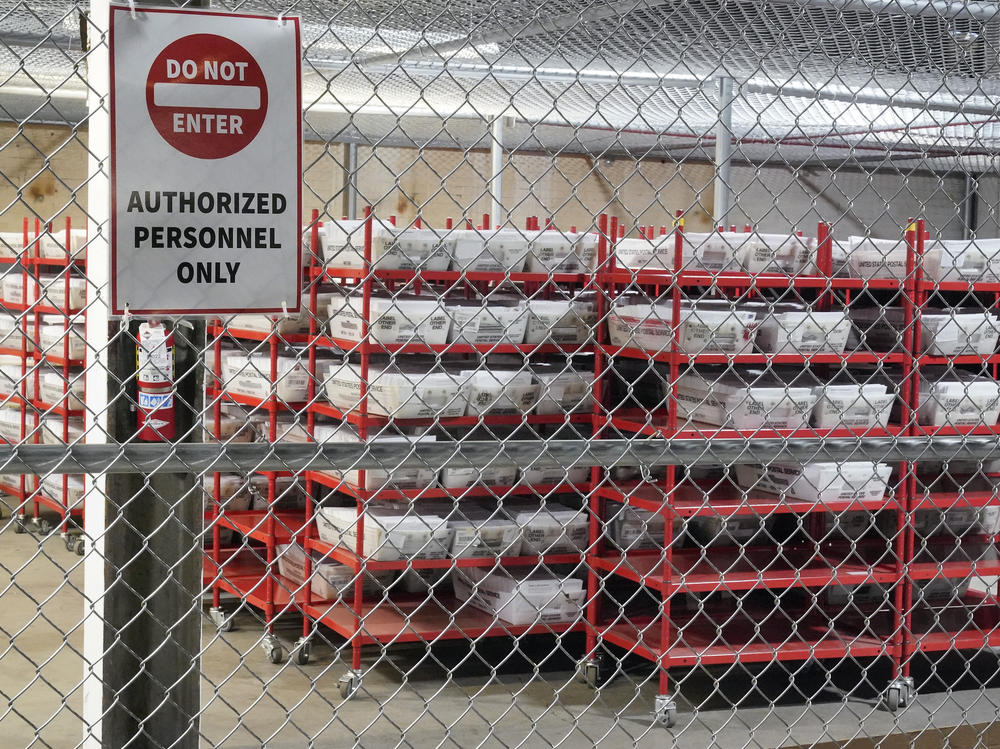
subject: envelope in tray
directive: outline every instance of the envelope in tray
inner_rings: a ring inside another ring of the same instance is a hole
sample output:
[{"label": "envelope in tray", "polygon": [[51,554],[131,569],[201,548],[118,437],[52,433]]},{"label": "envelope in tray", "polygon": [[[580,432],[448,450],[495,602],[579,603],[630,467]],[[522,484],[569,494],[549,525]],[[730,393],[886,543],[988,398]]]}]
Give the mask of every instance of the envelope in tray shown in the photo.
[{"label": "envelope in tray", "polygon": [[[364,526],[363,555],[373,561],[394,561],[402,559],[442,559],[450,551],[453,532],[444,519],[439,516],[395,506],[390,503],[379,503],[379,505],[369,505],[362,516]],[[358,517],[356,507],[321,507],[316,516],[317,528],[320,539],[328,543],[345,547],[353,551],[357,548]]]},{"label": "envelope in tray", "polygon": [[818,502],[847,501],[878,501],[883,500],[892,469],[886,464],[863,461],[847,462],[827,462],[804,464],[792,464],[774,463],[764,466],[759,464],[737,465],[736,470],[737,479],[742,487],[785,496],[800,500]]},{"label": "envelope in tray", "polygon": [[40,384],[40,399],[50,406],[58,406],[72,410],[81,410],[85,409],[84,400],[84,379],[82,371],[71,370],[69,382],[63,378],[62,372],[49,369],[41,373]]},{"label": "envelope in tray", "polygon": [[724,428],[745,430],[762,429],[804,429],[817,397],[811,388],[791,385],[779,381],[774,375],[759,369],[746,369],[739,373],[731,369],[711,368],[699,369],[689,368],[680,377],[677,386],[678,417]]},{"label": "envelope in tray", "polygon": [[[665,518],[663,514],[625,505],[614,504],[609,502],[606,506],[606,513],[613,513],[611,518],[605,522],[609,539],[617,547],[626,551],[663,548],[665,525]],[[683,519],[675,517],[674,528],[675,532],[681,532],[683,528]]]},{"label": "envelope in tray", "polygon": [[574,622],[580,617],[585,594],[583,582],[576,578],[560,579],[546,572],[521,569],[491,571],[480,568],[464,568],[453,572],[452,577],[455,595],[457,599],[515,626]]}]

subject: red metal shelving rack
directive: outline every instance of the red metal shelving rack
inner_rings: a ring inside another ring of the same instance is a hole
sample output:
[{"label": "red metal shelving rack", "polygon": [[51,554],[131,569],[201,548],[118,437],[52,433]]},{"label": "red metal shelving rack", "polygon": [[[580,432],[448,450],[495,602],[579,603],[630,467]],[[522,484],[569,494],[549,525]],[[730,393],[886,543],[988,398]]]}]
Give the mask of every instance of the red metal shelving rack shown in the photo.
[{"label": "red metal shelving rack", "polygon": [[[70,439],[70,420],[83,418],[84,410],[68,408],[72,370],[86,367],[86,359],[73,359],[70,355],[70,333],[73,323],[82,322],[86,313],[86,300],[80,310],[73,309],[71,287],[74,269],[86,272],[86,259],[73,254],[73,229],[71,216],[65,218],[63,247],[66,257],[44,257],[41,250],[43,228],[39,220],[35,219],[32,236],[30,221],[25,217],[23,224],[23,253],[17,260],[22,282],[22,303],[3,302],[4,308],[21,313],[20,329],[23,334],[19,355],[22,363],[20,396],[22,415],[21,439],[36,443],[41,441],[41,424],[44,416],[57,416],[61,427],[60,440],[67,444]],[[69,533],[71,520],[82,524],[83,504],[69,502],[69,475],[61,474],[58,496],[52,496],[42,488],[39,476],[31,478],[32,487],[29,491],[27,476],[21,476],[18,487],[22,512],[31,504],[33,521],[44,531],[47,527],[40,518],[41,507],[45,507],[59,514],[61,534],[67,547],[82,555],[84,551],[83,539]],[[60,307],[44,303],[48,295],[39,278],[39,271],[61,268],[63,303]],[[43,315],[58,316],[62,324],[61,348],[42,350],[40,333]],[[61,374],[62,394],[54,403],[48,403],[41,396],[41,368],[43,364],[53,368]],[[44,230],[55,237],[51,223]]]},{"label": "red metal shelving rack", "polygon": [[[588,587],[589,592],[586,679],[597,685],[601,679],[602,640],[644,657],[660,667],[656,716],[669,723],[675,710],[668,679],[670,666],[852,656],[889,656],[893,663],[893,684],[907,676],[902,622],[909,603],[910,591],[904,575],[913,540],[906,533],[913,475],[908,463],[899,464],[900,481],[878,502],[820,502],[786,499],[716,481],[711,487],[678,480],[675,467],[667,466],[665,480],[618,484],[594,468]],[[595,439],[609,432],[675,438],[790,438],[910,435],[913,423],[914,332],[914,293],[919,284],[911,251],[906,280],[880,279],[873,281],[832,277],[831,228],[825,224],[818,226],[818,277],[682,271],[683,215],[678,213],[674,234],[674,272],[615,269],[616,219],[600,218],[597,282],[600,287],[598,318],[602,323],[620,288],[647,288],[662,299],[669,292],[674,321],[679,319],[684,288],[716,288],[746,296],[762,288],[815,290],[822,309],[830,306],[834,291],[841,290],[847,308],[852,290],[898,290],[907,315],[902,351],[827,355],[689,355],[680,350],[679,327],[675,325],[669,350],[654,352],[606,345],[606,326],[599,325],[595,362]],[[901,420],[885,429],[853,430],[741,430],[712,427],[678,429],[677,385],[682,367],[694,364],[794,364],[804,368],[814,364],[894,364],[902,369]],[[763,611],[759,630],[730,621],[732,608],[713,618],[710,604],[694,616],[682,611],[672,615],[672,594],[824,586],[834,581],[844,584],[879,583],[894,588],[890,641],[842,631],[812,610],[793,633],[785,620],[768,623]],[[775,546],[673,548],[673,518],[754,516],[764,517],[779,513],[810,514],[812,528],[817,530],[820,512],[894,509],[897,523],[890,557],[885,543],[880,550],[863,544],[854,549],[830,541],[783,548],[776,563]],[[669,366],[668,408],[651,413],[643,409],[616,410],[604,401],[604,376],[616,357],[654,360]],[[599,519],[603,501],[621,503],[665,516],[662,550],[623,552],[606,548]],[[635,619],[626,616],[601,617],[601,576],[621,576],[660,594],[660,615]]]},{"label": "red metal shelving rack", "polygon": [[[420,500],[434,498],[510,497],[560,489],[585,493],[587,488],[580,485],[446,488],[435,487],[419,490],[365,490],[311,470],[307,475],[307,516],[314,514],[311,486],[318,484],[333,490],[356,503],[358,524],[354,551],[325,543],[316,537],[314,523],[307,527],[305,539],[307,578],[311,568],[310,551],[350,567],[356,575],[352,591],[340,601],[315,601],[308,585],[304,586],[303,608],[310,619],[327,626],[351,643],[351,671],[340,680],[342,696],[349,696],[359,684],[362,647],[367,644],[493,636],[503,636],[583,630],[581,621],[560,624],[540,623],[533,626],[513,626],[438,592],[432,597],[392,592],[383,600],[367,600],[362,587],[366,570],[432,569],[580,564],[582,553],[523,556],[375,562],[364,558],[364,524],[360,522],[369,503],[389,499]],[[389,287],[401,281],[419,294],[422,284],[443,284],[446,291],[457,292],[468,286],[482,290],[491,285],[516,283],[535,294],[544,294],[553,283],[583,287],[590,282],[590,275],[571,274],[396,271],[374,268],[371,259],[373,214],[366,208],[364,225],[364,269],[312,268],[311,304],[315,326],[317,285],[320,279],[330,279],[346,285],[351,281],[362,294],[362,328],[359,342],[332,340],[311,330],[313,341],[310,360],[309,429],[312,434],[316,415],[341,420],[354,425],[362,442],[370,436],[372,429],[392,424],[396,426],[477,426],[592,423],[590,413],[547,415],[497,415],[428,419],[392,419],[368,414],[367,386],[370,356],[381,353],[433,353],[437,355],[484,355],[488,353],[517,353],[522,355],[591,353],[590,345],[531,344],[471,345],[454,343],[441,345],[414,344],[387,346],[370,340],[368,326],[373,285],[376,281]],[[348,413],[316,400],[315,349],[332,345],[360,357],[359,408]],[[304,622],[303,641],[308,642],[312,624]],[[365,486],[365,471],[359,471],[358,485]],[[484,216],[483,227],[489,228],[488,216]],[[319,242],[314,228],[313,247]]]}]

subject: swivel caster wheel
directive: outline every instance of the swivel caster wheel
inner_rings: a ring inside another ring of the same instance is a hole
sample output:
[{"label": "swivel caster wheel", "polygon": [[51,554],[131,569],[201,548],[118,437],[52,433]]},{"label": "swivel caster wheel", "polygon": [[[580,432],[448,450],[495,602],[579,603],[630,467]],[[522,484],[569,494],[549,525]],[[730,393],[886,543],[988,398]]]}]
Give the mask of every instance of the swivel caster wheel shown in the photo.
[{"label": "swivel caster wheel", "polygon": [[301,638],[296,642],[295,649],[295,661],[297,665],[303,666],[308,664],[310,660],[311,650],[311,643],[306,638]]},{"label": "swivel caster wheel", "polygon": [[360,686],[360,674],[354,670],[342,676],[338,681],[338,687],[341,698],[344,700],[350,699]]},{"label": "swivel caster wheel", "polygon": [[675,726],[677,718],[677,709],[676,704],[672,697],[668,695],[660,695],[656,697],[654,708],[654,718],[657,724],[665,728],[671,728]]},{"label": "swivel caster wheel", "polygon": [[54,527],[48,520],[44,519],[37,519],[37,526],[38,530],[41,535],[48,535],[52,531]]},{"label": "swivel caster wheel", "polygon": [[15,534],[23,534],[27,532],[26,523],[26,517],[22,515],[14,518],[14,530]]},{"label": "swivel caster wheel", "polygon": [[85,554],[85,541],[81,538],[76,540],[74,544],[73,551],[79,556],[83,557]]},{"label": "swivel caster wheel", "polygon": [[227,615],[226,611],[220,608],[215,607],[211,607],[209,611],[209,615],[219,632],[230,632],[233,628],[232,615]]},{"label": "swivel caster wheel", "polygon": [[267,656],[269,661],[273,664],[280,664],[284,659],[284,650],[280,643],[274,635],[268,633],[261,642],[261,646]]},{"label": "swivel caster wheel", "polygon": [[895,712],[911,703],[915,695],[914,683],[912,677],[902,677],[891,682],[886,692],[885,699],[886,708],[891,712]]},{"label": "swivel caster wheel", "polygon": [[603,657],[597,656],[598,657],[588,658],[578,663],[578,671],[579,681],[592,689],[597,689],[603,685],[608,679],[607,672],[607,665]]}]

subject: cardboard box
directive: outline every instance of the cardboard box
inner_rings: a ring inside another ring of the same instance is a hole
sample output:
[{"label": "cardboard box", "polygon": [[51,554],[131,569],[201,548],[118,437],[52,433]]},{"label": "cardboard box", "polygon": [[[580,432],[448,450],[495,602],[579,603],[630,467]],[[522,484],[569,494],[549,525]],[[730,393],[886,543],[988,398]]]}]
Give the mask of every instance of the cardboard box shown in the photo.
[{"label": "cardboard box", "polygon": [[674,265],[673,259],[674,239],[672,234],[651,240],[639,237],[628,237],[618,240],[614,246],[614,251],[617,265],[626,269],[637,270],[668,271],[673,269]]},{"label": "cardboard box", "polygon": [[21,349],[23,343],[27,342],[26,352],[32,352],[35,347],[31,336],[26,333],[31,327],[31,322],[15,313],[0,311],[0,348],[16,350]]},{"label": "cardboard box", "polygon": [[[370,259],[373,268],[381,270],[413,270],[442,271],[447,269],[452,260],[453,240],[430,229],[398,229],[383,221],[372,218],[372,242]],[[320,238],[324,262],[330,267],[357,269],[364,268],[364,220],[325,221]]]},{"label": "cardboard box", "polygon": [[40,481],[40,489],[43,494],[56,501],[61,502],[68,507],[78,508],[82,506],[85,492],[84,475],[66,475],[66,489],[64,495],[63,488],[63,474],[49,474],[42,477]]},{"label": "cardboard box", "polygon": [[[463,387],[460,376],[428,363],[400,363],[392,367],[373,363],[369,368],[368,391],[368,414],[403,419],[452,418],[464,416],[468,407],[468,389]],[[347,363],[331,367],[325,385],[327,397],[334,406],[346,412],[360,409],[361,378],[359,363]]]},{"label": "cardboard box", "polygon": [[540,365],[533,365],[531,371],[539,386],[539,397],[535,407],[535,414],[544,415],[590,411],[593,406],[594,370],[580,370],[571,368],[569,364],[563,365]]},{"label": "cardboard box", "polygon": [[[427,466],[409,467],[403,468],[388,464],[384,469],[366,469],[363,487],[358,469],[343,471],[330,470],[322,472],[334,477],[353,487],[373,491],[381,489],[408,490],[417,490],[426,488],[434,484],[437,478],[437,471]],[[331,424],[319,423],[314,426],[314,437],[316,442],[323,443],[332,442],[354,444],[362,442],[353,426],[347,423]],[[398,444],[400,459],[409,452],[409,447],[418,438],[399,435],[380,434],[367,441],[371,444]],[[419,439],[423,442],[433,442],[437,438],[433,435],[421,435]]]},{"label": "cardboard box", "polygon": [[84,379],[83,372],[71,369],[69,382],[63,378],[62,372],[52,369],[43,370],[40,379],[40,399],[48,405],[59,405],[71,410],[81,410],[85,409],[84,396]]},{"label": "cardboard box", "polygon": [[[41,303],[48,306],[64,311],[79,311],[85,308],[87,279],[80,276],[70,276],[69,302],[67,307],[65,274],[44,274],[39,276],[39,282],[41,289]],[[29,279],[29,284],[35,283]],[[38,298],[36,293],[32,298]]]},{"label": "cardboard box", "polygon": [[581,295],[571,299],[531,299],[527,301],[528,315],[525,343],[532,344],[572,344],[585,343],[590,337],[591,332],[596,324],[596,309],[594,297]]},{"label": "cardboard box", "polygon": [[956,308],[948,309],[927,308],[921,312],[921,350],[928,354],[940,356],[974,355],[989,356],[995,352],[1000,338],[1000,319],[996,314],[982,310]]},{"label": "cardboard box", "polygon": [[479,568],[467,568],[454,571],[452,575],[455,596],[459,600],[515,626],[574,622],[581,617],[585,593],[583,582],[576,578],[560,579],[547,572],[521,569],[493,571]]},{"label": "cardboard box", "polygon": [[[8,405],[0,407],[0,438],[11,444],[16,444],[22,440],[21,427],[21,411],[19,407]],[[25,429],[26,434],[31,431],[30,419],[26,421]]]},{"label": "cardboard box", "polygon": [[[224,321],[229,329],[245,330],[266,333],[275,332],[279,334],[308,334],[312,317],[310,292],[306,289],[301,296],[299,313],[285,315],[243,314],[233,316]],[[323,316],[336,294],[328,289],[317,289],[316,313],[317,319],[317,330],[322,334]]]},{"label": "cardboard box", "polygon": [[922,266],[925,280],[933,282],[995,282],[1000,279],[1000,239],[946,240],[939,240],[925,244],[922,260]]},{"label": "cardboard box", "polygon": [[[683,270],[688,271],[705,271],[713,273],[730,272],[738,272],[742,269],[740,260],[752,240],[752,234],[741,232],[721,232],[715,231],[706,233],[685,232],[683,250]],[[673,266],[673,237],[667,234],[671,241],[666,244],[670,265]]]},{"label": "cardboard box", "polygon": [[526,414],[531,412],[539,398],[541,386],[534,379],[530,370],[508,370],[492,367],[472,370],[467,369],[461,370],[462,387],[468,395],[468,415],[507,414]]},{"label": "cardboard box", "polygon": [[[370,298],[368,326],[368,334],[371,341],[381,344],[423,343],[429,345],[444,345],[448,340],[451,320],[444,306],[433,296],[400,295],[393,297],[374,295]],[[330,333],[332,337],[357,342],[362,341],[364,328],[363,299],[357,295],[339,295],[332,298],[328,306]]]},{"label": "cardboard box", "polygon": [[452,269],[469,272],[517,273],[523,271],[529,254],[529,239],[526,232],[510,229],[495,229],[491,230],[455,230],[449,236],[455,239]]},{"label": "cardboard box", "polygon": [[40,349],[48,355],[57,358],[62,358],[64,354],[64,340],[68,342],[69,359],[82,360],[86,356],[87,348],[85,340],[85,329],[83,324],[70,324],[68,329],[64,327],[62,318],[47,315],[42,317],[38,330]]},{"label": "cardboard box", "polygon": [[[625,551],[633,551],[645,549],[662,549],[665,529],[665,515],[643,509],[609,502],[605,506],[605,514],[612,516],[605,523],[607,537],[612,544]],[[674,530],[677,534],[683,530],[683,519],[674,518]]]},{"label": "cardboard box", "polygon": [[808,237],[800,237],[794,234],[769,234],[753,232],[748,240],[744,242],[737,252],[742,268],[748,273],[754,274],[771,273],[795,275],[804,271],[812,261],[816,250],[816,239]]},{"label": "cardboard box", "polygon": [[481,300],[445,300],[445,314],[451,319],[451,326],[448,338],[449,342],[473,345],[508,344],[523,344],[528,322],[528,313],[527,304],[523,301],[514,302],[506,299],[498,299],[496,294],[491,294],[489,298]]},{"label": "cardboard box", "polygon": [[800,304],[797,310],[785,309],[783,305],[776,305],[774,312],[766,313],[760,320],[756,342],[759,349],[764,352],[778,354],[811,354],[818,353],[843,354],[851,329],[851,323],[844,311],[823,312],[805,309]]},{"label": "cardboard box", "polygon": [[[714,353],[739,354],[747,353],[752,349],[758,317],[757,311],[752,309],[733,310],[724,304],[705,303],[681,309],[679,344],[681,351],[690,355]],[[609,337],[613,346],[632,347],[657,352],[669,352],[672,338],[672,309],[669,303],[636,303],[635,297],[621,297],[622,301],[612,306],[608,316]]]},{"label": "cardboard box", "polygon": [[940,367],[926,367],[921,369],[919,397],[918,422],[923,425],[962,427],[996,424],[1000,415],[1000,383],[988,377],[975,375],[967,371]]},{"label": "cardboard box", "polygon": [[905,241],[853,236],[848,239],[849,246],[848,265],[854,277],[866,279],[889,279],[904,280],[907,276],[907,262],[908,248]]},{"label": "cardboard box", "polygon": [[270,377],[271,367],[270,356],[266,353],[246,353],[237,351],[223,352],[221,371],[225,390],[231,393],[263,400],[273,395],[286,403],[306,401],[308,392],[309,374],[305,365],[299,357],[289,354],[280,354],[277,358],[277,381],[272,383]]},{"label": "cardboard box", "polygon": [[581,273],[580,259],[576,252],[575,241],[575,235],[556,230],[549,229],[538,231],[527,231],[529,243],[529,252],[525,269],[529,273]]},{"label": "cardboard box", "polygon": [[914,532],[918,538],[927,538],[935,536],[944,536],[955,537],[970,534],[994,535],[1000,532],[1000,506],[989,506],[980,508],[972,507],[950,508],[945,509],[939,508],[915,511],[913,520]]},{"label": "cardboard box", "polygon": [[741,374],[732,369],[710,368],[699,369],[689,368],[680,375],[677,386],[678,418],[724,428],[744,430],[761,429],[796,429],[805,428],[817,397],[812,388],[787,385],[765,370],[753,368],[745,369]]},{"label": "cardboard box", "polygon": [[423,505],[428,511],[445,518],[448,526],[453,532],[450,554],[453,558],[508,556],[517,556],[521,554],[522,542],[521,529],[494,504],[460,500],[456,502],[432,500]]},{"label": "cardboard box", "polygon": [[887,427],[895,397],[895,393],[890,393],[887,385],[874,383],[854,384],[833,384],[814,386],[816,401],[810,419],[812,426],[821,429],[851,429],[862,430]]},{"label": "cardboard box", "polygon": [[[39,236],[38,247],[40,256],[46,258],[64,259],[67,257],[66,238],[66,230],[58,230],[50,232],[44,232]],[[87,253],[87,229],[70,229],[70,236],[69,255],[74,259],[86,259]]]},{"label": "cardboard box", "polygon": [[588,516],[585,509],[573,509],[554,501],[547,501],[543,504],[509,502],[505,503],[505,511],[521,529],[523,541],[521,553],[525,555],[536,555],[573,553],[587,549],[589,530]]},{"label": "cardboard box", "polygon": [[[68,443],[73,444],[83,439],[85,429],[84,420],[77,418],[66,418],[56,415],[47,415],[40,420],[39,431],[40,440],[42,444],[66,444],[63,438],[64,420],[68,433]],[[9,409],[0,409],[0,417],[5,416],[4,412]]]},{"label": "cardboard box", "polygon": [[313,598],[323,601],[352,600],[354,592],[354,581],[359,574],[363,577],[362,590],[365,597],[384,597],[397,574],[395,570],[380,570],[357,572],[349,566],[328,560],[322,561],[317,559],[314,552],[313,573],[310,579],[310,585]]},{"label": "cardboard box", "polygon": [[766,466],[758,464],[736,465],[737,480],[742,487],[807,501],[821,502],[844,501],[878,501],[883,500],[892,468],[886,464],[863,461],[846,462],[822,462],[806,464],[793,464],[773,463]]},{"label": "cardboard box", "polygon": [[[378,507],[370,504],[361,518],[364,524],[363,553],[366,558],[375,561],[394,561],[404,559],[444,559],[450,551],[453,532],[442,517],[419,511],[419,505],[405,509],[390,503],[379,503]],[[358,522],[356,507],[320,507],[316,515],[317,528],[320,540],[356,551]]]}]

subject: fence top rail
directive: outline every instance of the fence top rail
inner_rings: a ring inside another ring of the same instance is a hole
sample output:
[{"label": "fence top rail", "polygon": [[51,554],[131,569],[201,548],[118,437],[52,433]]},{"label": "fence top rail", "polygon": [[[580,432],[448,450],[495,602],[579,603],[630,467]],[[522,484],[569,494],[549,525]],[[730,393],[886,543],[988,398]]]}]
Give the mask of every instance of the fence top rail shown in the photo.
[{"label": "fence top rail", "polygon": [[302,470],[400,468],[432,465],[462,467],[491,465],[584,466],[731,465],[777,461],[812,462],[853,460],[912,461],[984,460],[1000,458],[1000,435],[963,435],[932,437],[843,437],[787,440],[782,438],[662,439],[657,438],[589,440],[427,442],[410,444],[402,454],[399,444],[295,444],[262,442],[247,444],[101,444],[0,446],[0,474],[114,473],[118,474],[223,471],[241,472],[274,470],[298,472]]}]

